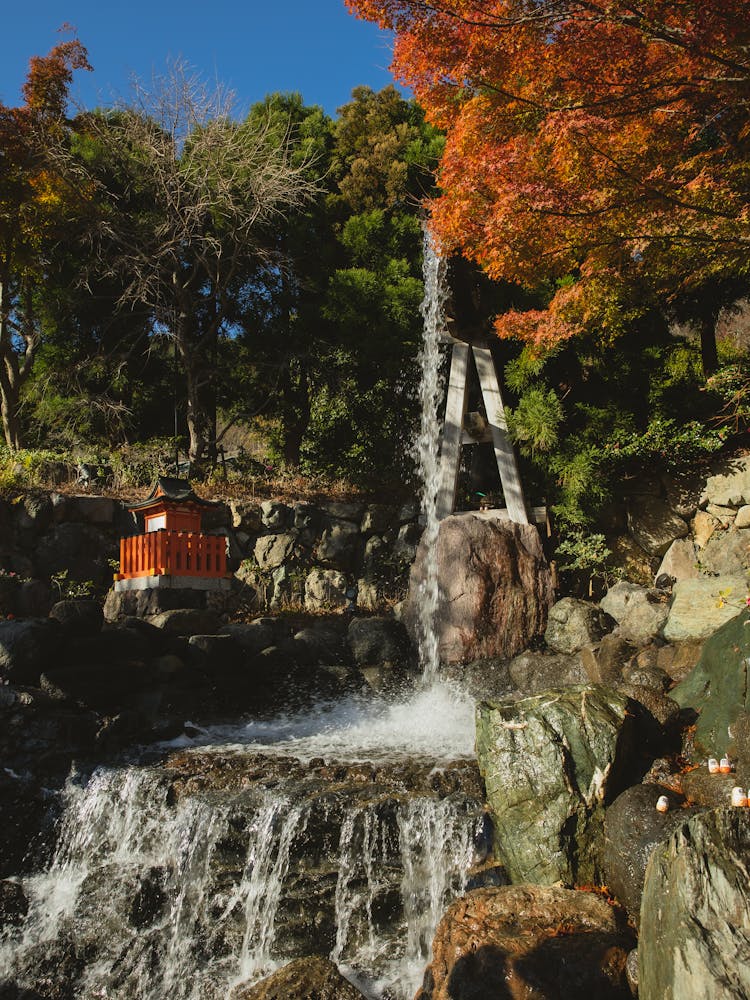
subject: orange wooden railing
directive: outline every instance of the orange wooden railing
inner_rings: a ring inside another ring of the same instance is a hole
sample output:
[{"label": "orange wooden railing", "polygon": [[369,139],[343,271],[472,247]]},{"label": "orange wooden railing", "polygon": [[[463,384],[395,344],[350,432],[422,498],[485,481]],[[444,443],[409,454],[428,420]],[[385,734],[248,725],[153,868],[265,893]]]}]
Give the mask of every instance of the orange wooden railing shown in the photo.
[{"label": "orange wooden railing", "polygon": [[226,561],[226,540],[224,536],[204,535],[200,533],[160,530],[136,536],[120,539],[120,568],[117,579],[127,579],[141,576],[164,575],[212,577],[227,576]]}]

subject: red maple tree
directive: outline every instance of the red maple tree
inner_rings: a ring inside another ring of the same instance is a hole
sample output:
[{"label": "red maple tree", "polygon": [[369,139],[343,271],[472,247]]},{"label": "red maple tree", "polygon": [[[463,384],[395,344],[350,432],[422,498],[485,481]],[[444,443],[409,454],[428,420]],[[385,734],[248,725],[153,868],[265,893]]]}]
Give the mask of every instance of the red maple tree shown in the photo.
[{"label": "red maple tree", "polygon": [[750,219],[750,0],[387,0],[345,0],[354,12],[396,32],[393,69],[422,103],[430,120],[448,131],[440,178],[443,195],[432,204],[433,228],[446,251],[460,251],[483,266],[492,277],[530,284],[545,280],[558,284],[546,310],[506,314],[497,320],[498,332],[542,344],[558,341],[586,327],[614,335],[642,298],[658,299],[664,304],[691,300],[704,324],[704,367],[714,365],[713,322],[718,307],[749,274]]}]

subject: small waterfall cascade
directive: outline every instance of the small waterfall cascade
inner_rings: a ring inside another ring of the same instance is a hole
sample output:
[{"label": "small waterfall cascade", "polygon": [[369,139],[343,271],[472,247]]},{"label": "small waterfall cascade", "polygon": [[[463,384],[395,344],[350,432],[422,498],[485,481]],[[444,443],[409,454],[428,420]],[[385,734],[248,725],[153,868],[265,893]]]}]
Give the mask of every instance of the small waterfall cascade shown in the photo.
[{"label": "small waterfall cascade", "polygon": [[[423,343],[419,359],[421,374],[419,393],[421,408],[420,429],[415,450],[422,487],[422,514],[424,522],[423,542],[431,553],[434,549],[438,535],[437,499],[440,480],[440,460],[441,406],[444,394],[444,384],[440,346],[447,338],[445,307],[448,293],[446,264],[435,245],[429,231],[425,228],[423,255],[424,296],[422,305],[423,325]],[[435,627],[439,590],[436,561],[428,558],[425,577],[420,586],[420,599],[418,609],[419,652],[424,680],[428,685],[436,679],[438,668],[438,640]]]},{"label": "small waterfall cascade", "polygon": [[[438,679],[437,567],[431,558],[419,605],[420,687],[402,703],[357,696],[336,703],[316,705],[299,714],[217,727],[144,751],[143,760],[69,779],[47,870],[21,879],[29,910],[22,924],[0,929],[0,993],[4,982],[71,1000],[225,1000],[236,983],[258,980],[292,959],[313,954],[328,954],[370,1000],[410,1000],[421,981],[438,921],[449,903],[466,888],[471,868],[489,854],[482,784],[473,758],[474,708],[472,700]],[[421,407],[421,428],[417,444],[426,541],[433,548],[439,532],[436,512],[443,385],[440,343],[445,339],[446,266],[427,234],[425,238]]]},{"label": "small waterfall cascade", "polygon": [[[23,930],[0,937],[0,979],[34,988],[42,967],[69,977],[66,996],[131,1000],[216,1000],[226,997],[233,984],[262,977],[289,959],[318,951],[325,941],[330,955],[370,997],[410,998],[418,986],[438,917],[452,898],[463,890],[482,835],[481,801],[454,791],[442,798],[419,788],[411,795],[379,781],[335,786],[282,757],[279,771],[293,772],[288,780],[237,781],[230,789],[186,793],[165,766],[136,766],[95,772],[85,785],[70,782],[56,850],[49,871],[26,880],[29,911]],[[204,771],[211,754],[202,754],[200,766]],[[231,765],[244,774],[242,760]],[[219,772],[228,765],[218,757]]]}]

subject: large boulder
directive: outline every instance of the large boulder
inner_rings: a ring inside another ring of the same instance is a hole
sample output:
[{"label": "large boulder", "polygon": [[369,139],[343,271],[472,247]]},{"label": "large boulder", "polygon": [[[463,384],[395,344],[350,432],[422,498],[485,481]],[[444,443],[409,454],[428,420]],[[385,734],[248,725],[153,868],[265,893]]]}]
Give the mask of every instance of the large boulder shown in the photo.
[{"label": "large boulder", "polygon": [[41,673],[55,663],[60,653],[61,630],[57,623],[43,619],[29,619],[21,621],[0,621],[0,682],[8,682],[14,684],[38,684]]},{"label": "large boulder", "polygon": [[49,613],[50,618],[60,623],[68,633],[76,635],[95,635],[102,631],[104,620],[101,602],[93,600],[77,600],[67,599],[54,604]]},{"label": "large boulder", "polygon": [[[640,784],[627,789],[607,808],[605,818],[604,868],[608,890],[625,906],[633,922],[638,922],[646,867],[654,848],[665,839],[696,810],[684,810],[684,796],[657,784]],[[666,796],[670,807],[666,812],[657,811],[656,804],[660,796]]]},{"label": "large boulder", "polygon": [[700,500],[702,506],[708,504],[738,508],[750,502],[750,456],[743,456],[726,461],[720,470],[714,475],[707,479],[703,493]]},{"label": "large boulder", "polygon": [[700,567],[703,572],[711,575],[738,576],[745,574],[750,567],[750,532],[746,528],[740,529],[731,527],[726,530],[714,532],[702,550],[699,557]]},{"label": "large boulder", "polygon": [[417,637],[418,607],[423,599],[421,589],[431,559],[436,561],[439,593],[437,614],[439,657],[443,663],[460,663],[485,658],[514,656],[529,646],[544,630],[554,595],[551,573],[543,552],[538,530],[533,526],[477,517],[470,514],[457,514],[441,521],[434,552],[422,538],[410,575],[409,590],[402,617],[411,635]]},{"label": "large boulder", "polygon": [[183,608],[164,611],[149,617],[149,623],[173,635],[183,636],[202,635],[217,635],[222,624],[220,617],[216,612],[209,609],[191,608]]},{"label": "large boulder", "polygon": [[687,536],[689,531],[687,522],[673,511],[665,500],[654,496],[636,496],[631,499],[628,506],[628,525],[630,533],[638,545],[651,556],[663,556],[675,540]]},{"label": "large boulder", "polygon": [[312,956],[297,959],[278,969],[265,979],[253,984],[240,984],[232,989],[229,995],[229,1000],[364,1000],[364,995],[342,976],[333,962],[328,959],[317,956]]},{"label": "large boulder", "polygon": [[705,1000],[716,997],[725,1000],[745,1000],[750,994],[750,888],[748,884],[747,860],[750,853],[750,810],[725,808],[694,816],[676,829],[669,839],[653,851],[646,872],[641,911],[641,928],[639,950],[639,996],[644,1000]]},{"label": "large boulder", "polygon": [[545,638],[546,645],[555,652],[566,654],[572,654],[598,641],[608,630],[608,623],[605,615],[598,606],[590,602],[570,597],[565,597],[553,605],[549,612]]},{"label": "large boulder", "polygon": [[600,876],[600,837],[604,805],[625,788],[624,767],[636,738],[632,702],[608,687],[582,686],[548,691],[542,695],[513,702],[485,702],[478,705],[476,746],[479,766],[485,779],[487,798],[494,825],[495,851],[513,882],[582,884],[595,882]]},{"label": "large boulder", "polygon": [[440,922],[433,944],[433,957],[416,1000],[495,1000],[517,998],[525,1000],[627,1000],[629,994],[625,974],[626,958],[633,944],[632,936],[617,911],[602,898],[591,893],[528,885],[514,885],[474,890],[453,903]]},{"label": "large boulder", "polygon": [[517,692],[526,696],[540,693],[551,688],[585,684],[589,679],[585,669],[582,655],[542,652],[528,650],[513,658],[507,665],[508,683]]},{"label": "large boulder", "polygon": [[[711,635],[727,622],[739,614],[744,605],[740,604],[747,591],[747,582],[743,576],[719,576],[717,577],[678,581],[675,585],[668,617],[663,629],[663,637],[670,642],[683,642],[706,638]],[[721,593],[729,595],[729,600],[722,600]]]},{"label": "large boulder", "polygon": [[696,724],[695,745],[698,750],[711,756],[721,756],[731,737],[731,727],[739,715],[750,710],[750,684],[748,680],[749,664],[747,646],[750,639],[747,613],[739,614],[724,625],[705,643],[700,659],[691,673],[669,693],[682,708],[690,708],[699,713]]}]

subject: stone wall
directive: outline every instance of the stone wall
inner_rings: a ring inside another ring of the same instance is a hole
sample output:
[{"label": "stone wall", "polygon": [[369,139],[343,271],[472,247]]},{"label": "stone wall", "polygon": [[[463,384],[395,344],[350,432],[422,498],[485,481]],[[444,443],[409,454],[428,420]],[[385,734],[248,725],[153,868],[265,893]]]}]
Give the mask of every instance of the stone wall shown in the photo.
[{"label": "stone wall", "polygon": [[[227,537],[230,566],[236,577],[235,596],[246,608],[259,613],[291,607],[315,611],[356,606],[367,611],[377,610],[404,598],[408,573],[421,532],[416,504],[388,505],[335,501],[281,503],[272,501],[234,501],[219,505],[204,517],[204,530]],[[37,492],[0,502],[0,614],[28,615],[46,614],[52,602],[69,595],[79,596],[84,591],[102,594],[109,588],[119,555],[119,538],[141,531],[136,520],[121,502],[102,496]]]}]

